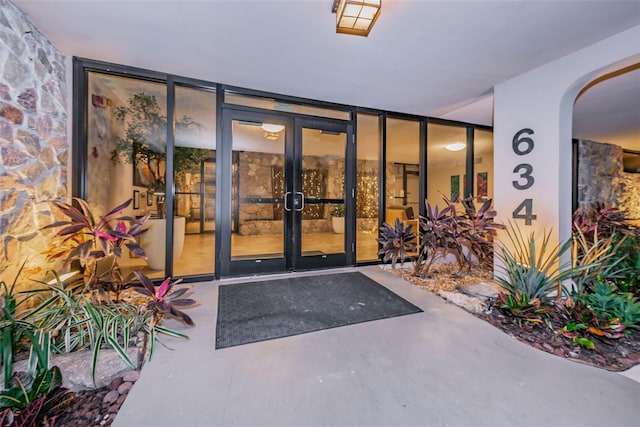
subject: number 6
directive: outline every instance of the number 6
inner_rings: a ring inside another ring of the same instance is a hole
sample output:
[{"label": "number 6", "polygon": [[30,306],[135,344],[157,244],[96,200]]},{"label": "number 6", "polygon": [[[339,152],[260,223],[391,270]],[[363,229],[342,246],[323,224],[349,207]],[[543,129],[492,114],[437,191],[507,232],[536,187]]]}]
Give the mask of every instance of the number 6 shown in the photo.
[{"label": "number 6", "polygon": [[[525,136],[521,137],[522,134],[532,135],[534,133],[533,129],[525,128],[517,132],[514,136],[512,142],[512,147],[514,152],[519,155],[525,155],[529,153],[533,150],[534,146],[534,142],[532,138]],[[523,150],[519,149],[521,144],[526,144],[526,148]]]}]

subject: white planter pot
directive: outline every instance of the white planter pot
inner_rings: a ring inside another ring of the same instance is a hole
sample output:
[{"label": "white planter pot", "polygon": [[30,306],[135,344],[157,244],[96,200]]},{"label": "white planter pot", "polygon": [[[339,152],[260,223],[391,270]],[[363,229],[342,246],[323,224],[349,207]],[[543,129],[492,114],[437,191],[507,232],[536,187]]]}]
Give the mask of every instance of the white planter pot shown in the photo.
[{"label": "white planter pot", "polygon": [[[147,256],[147,262],[150,269],[155,270],[165,270],[166,226],[166,219],[160,219],[154,218],[146,221],[145,225],[148,231],[141,236],[140,243]],[[185,233],[185,217],[174,217],[173,258],[175,262],[181,255],[183,250]]]},{"label": "white planter pot", "polygon": [[344,217],[338,217],[332,216],[331,218],[332,226],[334,233],[340,234],[344,234],[345,226],[345,224]]}]

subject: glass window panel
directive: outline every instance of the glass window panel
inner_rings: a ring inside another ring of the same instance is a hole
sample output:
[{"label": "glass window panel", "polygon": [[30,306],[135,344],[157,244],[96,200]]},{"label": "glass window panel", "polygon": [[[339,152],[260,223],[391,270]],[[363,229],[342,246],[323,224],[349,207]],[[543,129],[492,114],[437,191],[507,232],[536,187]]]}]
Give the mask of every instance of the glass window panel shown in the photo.
[{"label": "glass window panel", "polygon": [[232,120],[232,225],[231,256],[232,260],[263,258],[282,258],[284,254],[284,234],[283,209],[285,161],[284,157],[285,137],[285,129],[278,133],[265,132],[258,123],[245,122]]},{"label": "glass window panel", "polygon": [[215,235],[216,158],[216,96],[215,91],[176,86],[175,91],[175,126],[174,175],[176,194],[175,205],[174,276],[182,276],[214,273]]},{"label": "glass window panel", "polygon": [[338,215],[340,210],[344,211],[344,186],[346,133],[325,132],[317,129],[302,127],[302,176],[301,189],[304,199],[304,204],[302,209],[301,240],[302,255],[334,254],[345,252],[344,222],[344,214]]},{"label": "glass window panel", "polygon": [[270,110],[283,111],[315,116],[346,120],[350,120],[350,112],[346,111],[334,110],[326,108],[282,102],[271,98],[237,94],[229,91],[225,92],[225,103],[241,105]]},{"label": "glass window panel", "polygon": [[[148,199],[153,200],[154,191],[163,191],[165,178],[166,128],[166,85],[132,78],[89,72],[88,77],[87,177],[86,198],[95,215],[101,215],[133,196],[134,202],[124,213],[129,216],[140,217],[150,211],[155,212],[155,207],[147,204]],[[125,277],[136,268],[153,278],[164,278],[164,241],[156,242],[151,233],[140,242],[147,254],[148,260],[134,256],[128,251],[124,251],[119,263]],[[154,113],[149,119],[148,112]]]},{"label": "glass window panel", "polygon": [[[466,182],[466,127],[442,125],[429,123],[427,129],[427,199],[432,206],[436,205],[443,206],[442,195],[451,198],[457,193],[463,195]],[[459,151],[450,151],[455,148]],[[465,144],[460,150],[461,144]]]},{"label": "glass window panel", "polygon": [[[387,122],[386,161],[386,189],[385,193],[386,203],[385,222],[394,223],[397,217],[406,222],[417,218],[419,213],[419,175],[420,121],[389,118]],[[417,226],[417,220],[415,220],[414,230]]]},{"label": "glass window panel", "polygon": [[474,172],[476,176],[474,184],[474,195],[481,198],[493,198],[493,131],[481,130],[476,129],[474,135]]},{"label": "glass window panel", "polygon": [[377,241],[379,202],[380,136],[380,120],[379,115],[357,114],[357,137],[356,208],[356,258],[358,262],[377,260],[378,245]]}]

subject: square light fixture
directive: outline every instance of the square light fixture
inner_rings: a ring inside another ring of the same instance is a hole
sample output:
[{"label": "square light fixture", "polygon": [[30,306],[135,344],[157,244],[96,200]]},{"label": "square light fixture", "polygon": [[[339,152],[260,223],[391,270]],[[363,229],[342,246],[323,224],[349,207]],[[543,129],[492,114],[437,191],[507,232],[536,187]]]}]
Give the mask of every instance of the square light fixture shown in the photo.
[{"label": "square light fixture", "polygon": [[364,36],[367,37],[371,29],[379,16],[381,8],[381,0],[334,0],[332,12],[336,14],[336,32],[341,33]]}]

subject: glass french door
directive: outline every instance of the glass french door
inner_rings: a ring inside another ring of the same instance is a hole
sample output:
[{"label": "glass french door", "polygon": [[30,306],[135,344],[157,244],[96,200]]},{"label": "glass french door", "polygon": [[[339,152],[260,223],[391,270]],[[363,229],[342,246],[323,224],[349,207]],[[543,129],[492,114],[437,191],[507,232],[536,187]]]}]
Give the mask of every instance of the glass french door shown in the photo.
[{"label": "glass french door", "polygon": [[348,143],[352,132],[349,122],[331,119],[311,119],[229,110],[225,110],[223,130],[224,152],[226,166],[221,172],[226,175],[228,183],[222,196],[229,202],[222,215],[223,227],[220,258],[222,275],[235,275],[322,268],[350,265],[353,261],[353,199],[354,168],[347,167],[353,150]]}]

